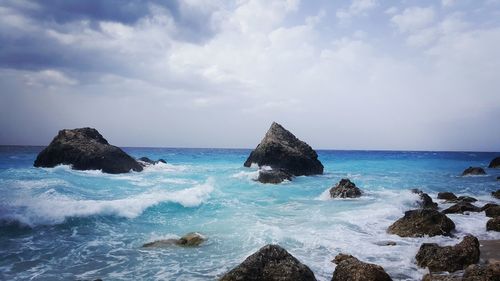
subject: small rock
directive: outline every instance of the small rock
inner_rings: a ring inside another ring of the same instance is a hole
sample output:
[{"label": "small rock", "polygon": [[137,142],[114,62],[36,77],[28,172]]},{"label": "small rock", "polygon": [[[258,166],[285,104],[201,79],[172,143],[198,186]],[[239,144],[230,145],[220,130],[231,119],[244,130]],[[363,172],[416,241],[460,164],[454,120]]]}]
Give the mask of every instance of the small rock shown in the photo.
[{"label": "small rock", "polygon": [[448,208],[442,211],[445,214],[455,213],[459,213],[463,214],[465,212],[481,212],[481,208],[478,207],[470,203],[466,202],[459,202]]},{"label": "small rock", "polygon": [[333,261],[337,265],[333,274],[332,281],[388,281],[392,280],[391,278],[385,271],[381,266],[373,264],[360,261],[356,258],[350,255],[340,254],[335,257]]},{"label": "small rock", "polygon": [[449,200],[453,200],[457,199],[457,197],[454,193],[450,192],[439,192],[437,198],[440,199]]},{"label": "small rock", "polygon": [[468,266],[465,270],[463,277],[463,281],[496,281],[500,280],[500,263],[489,263],[491,264],[478,265],[476,264]]},{"label": "small rock", "polygon": [[421,237],[425,235],[433,236],[440,235],[450,235],[450,232],[456,228],[454,222],[445,215],[435,210],[429,209],[418,209],[416,210],[406,211],[404,217],[399,219],[388,228],[388,233],[398,235],[402,237]]},{"label": "small rock", "polygon": [[298,260],[281,247],[277,245],[267,245],[248,257],[239,265],[224,275],[219,281],[256,281],[260,280],[273,281],[293,281],[297,280],[310,281],[315,281],[316,279],[312,271]]},{"label": "small rock", "polygon": [[160,159],[156,161],[151,159],[147,157],[142,157],[138,159],[139,163],[143,165],[144,166],[151,165],[155,165],[161,162],[162,163],[166,164],[166,161],[162,159]]},{"label": "small rock", "polygon": [[426,209],[438,209],[438,204],[434,202],[433,201],[431,197],[427,194],[422,192],[421,194],[420,192],[420,197],[421,201],[419,201],[419,204],[421,208]]},{"label": "small rock", "polygon": [[486,208],[484,209],[486,217],[490,217],[492,218],[500,216],[500,206],[496,204],[487,204],[484,206],[486,207],[486,205],[491,205]]},{"label": "small rock", "polygon": [[490,163],[488,167],[489,168],[500,168],[500,157],[497,157],[493,159]]},{"label": "small rock", "polygon": [[156,161],[164,164],[167,164],[167,161],[161,158]]},{"label": "small rock", "polygon": [[353,198],[360,197],[362,194],[360,189],[352,182],[348,179],[341,179],[339,183],[335,184],[337,185],[333,187],[329,190],[330,196],[332,198]]},{"label": "small rock", "polygon": [[471,264],[478,263],[480,254],[478,239],[475,236],[468,235],[459,243],[454,246],[448,246],[442,247],[434,243],[426,243],[422,244],[416,256],[417,264],[421,267],[428,267],[431,272],[442,271],[455,272],[453,271],[461,270]]},{"label": "small rock", "polygon": [[261,170],[259,171],[259,175],[257,181],[267,184],[267,183],[276,184],[283,182],[285,180],[292,180],[292,175],[285,171],[280,169],[276,170]]},{"label": "small rock", "polygon": [[474,198],[469,196],[460,196],[455,199],[451,200],[447,200],[446,203],[454,203],[465,202],[472,203],[477,201],[478,200]]},{"label": "small rock", "polygon": [[480,167],[469,167],[463,171],[462,176],[473,175],[486,175],[486,173],[484,169]]},{"label": "small rock", "polygon": [[194,232],[190,233],[189,233],[178,239],[165,239],[159,240],[152,242],[146,243],[142,246],[145,248],[157,248],[168,247],[174,245],[189,247],[199,246],[202,243],[207,239],[202,235],[198,233]]},{"label": "small rock", "polygon": [[496,199],[500,199],[500,190],[496,190],[498,191],[495,191],[491,193],[493,197],[498,198]]},{"label": "small rock", "polygon": [[489,220],[488,221],[486,225],[487,232],[488,231],[495,231],[500,232],[500,217],[496,217]]}]

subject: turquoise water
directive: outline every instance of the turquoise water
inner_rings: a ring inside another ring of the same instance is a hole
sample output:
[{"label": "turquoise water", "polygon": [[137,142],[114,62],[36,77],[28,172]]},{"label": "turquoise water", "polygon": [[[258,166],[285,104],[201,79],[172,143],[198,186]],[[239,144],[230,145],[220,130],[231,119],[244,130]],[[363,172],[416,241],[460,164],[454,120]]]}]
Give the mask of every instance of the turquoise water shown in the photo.
[{"label": "turquoise water", "polygon": [[[431,241],[443,244],[454,244],[468,232],[482,239],[500,239],[500,233],[485,231],[486,218],[482,212],[468,215],[449,215],[457,225],[456,237],[406,238],[386,234],[385,229],[407,210],[414,207],[417,197],[407,190],[419,187],[434,198],[440,190],[476,196],[479,206],[487,202],[498,202],[489,193],[500,188],[500,170],[486,169],[488,176],[460,177],[460,173],[468,166],[486,166],[498,153],[343,151],[317,151],[325,169],[325,175],[303,177],[278,185],[265,185],[254,181],[258,170],[241,166],[251,150],[147,148],[125,148],[134,157],[146,156],[152,159],[165,158],[168,163],[148,167],[141,173],[110,175],[95,171],[73,171],[67,166],[52,168],[33,168],[32,164],[41,147],[0,147],[0,280],[68,280],[101,278],[105,280],[214,280],[239,263],[247,256],[269,242],[280,244],[313,270],[318,280],[330,280],[334,269],[331,259],[340,252],[349,253],[363,260],[382,265],[394,280],[420,280],[425,271],[416,267],[414,257],[421,243]],[[200,248],[141,249],[142,244],[163,238],[177,237],[196,230],[209,238]],[[343,177],[348,177],[364,191],[364,196],[358,199],[329,199],[326,191]],[[380,246],[382,241],[397,241],[397,247]]]}]

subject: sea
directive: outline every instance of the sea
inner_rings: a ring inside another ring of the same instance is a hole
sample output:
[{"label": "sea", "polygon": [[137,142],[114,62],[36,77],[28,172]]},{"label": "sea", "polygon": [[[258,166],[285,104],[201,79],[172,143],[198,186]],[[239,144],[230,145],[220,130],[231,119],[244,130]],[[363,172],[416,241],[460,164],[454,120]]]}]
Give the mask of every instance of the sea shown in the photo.
[{"label": "sea", "polygon": [[[323,175],[298,177],[277,185],[256,182],[258,167],[244,168],[243,164],[251,149],[129,148],[123,149],[133,157],[146,156],[155,160],[161,158],[168,162],[147,167],[144,171],[113,175],[95,171],[77,171],[63,165],[52,168],[35,168],[32,164],[42,147],[1,146],[0,151],[0,280],[174,280],[215,280],[266,244],[278,244],[312,269],[318,280],[330,280],[335,267],[331,260],[339,253],[351,254],[363,261],[381,265],[394,280],[420,280],[427,271],[415,265],[415,255],[423,242],[434,242],[444,246],[456,244],[467,234],[473,234],[481,240],[500,239],[500,232],[486,231],[487,218],[484,213],[454,214],[447,215],[457,224],[452,237],[404,238],[386,233],[387,228],[408,210],[416,208],[418,196],[409,190],[416,187],[427,193],[443,208],[451,206],[436,198],[438,192],[447,191],[478,198],[477,207],[492,201],[500,205],[500,200],[493,198],[490,192],[500,189],[500,169],[487,169],[488,163],[500,153],[408,151],[357,151],[317,150],[325,171]],[[177,238],[189,232],[199,232],[208,239],[199,247],[142,248],[142,244],[160,239]],[[327,191],[342,178],[350,178],[363,192],[362,197],[355,199],[330,199]],[[470,166],[484,167],[488,175],[461,177],[462,170]],[[388,241],[396,242],[396,246],[386,246]]]}]

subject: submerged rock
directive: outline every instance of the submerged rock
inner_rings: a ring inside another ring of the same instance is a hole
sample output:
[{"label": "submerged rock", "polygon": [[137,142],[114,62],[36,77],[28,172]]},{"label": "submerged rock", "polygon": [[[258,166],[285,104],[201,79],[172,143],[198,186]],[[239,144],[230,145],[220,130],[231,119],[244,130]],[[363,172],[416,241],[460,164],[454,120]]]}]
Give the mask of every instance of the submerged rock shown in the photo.
[{"label": "submerged rock", "polygon": [[283,182],[285,180],[291,180],[293,176],[289,173],[283,170],[279,169],[280,170],[260,170],[259,173],[259,177],[258,175],[257,181],[267,184],[267,183],[276,184]]},{"label": "submerged rock", "polygon": [[435,210],[429,209],[419,209],[415,210],[406,211],[404,217],[399,219],[388,228],[388,233],[398,235],[402,237],[421,237],[425,235],[431,236],[442,235],[450,235],[450,232],[456,228],[454,222],[445,215]]},{"label": "submerged rock", "polygon": [[142,246],[145,248],[157,248],[168,247],[174,245],[189,247],[193,247],[198,246],[206,240],[204,236],[200,234],[195,232],[191,232],[178,239],[165,239],[159,240],[152,242],[146,243]]},{"label": "submerged rock", "polygon": [[156,161],[151,159],[147,157],[142,157],[138,159],[137,159],[142,166],[153,165],[155,165],[159,163],[163,163],[166,164],[167,162],[163,159],[156,160]]},{"label": "submerged rock", "polygon": [[256,163],[260,167],[265,166],[269,166],[275,169],[282,169],[295,176],[321,174],[323,173],[323,165],[318,159],[317,153],[306,143],[298,139],[290,132],[274,121],[270,128],[261,142],[251,153],[243,165],[246,167],[250,167],[252,163]]},{"label": "submerged rock", "polygon": [[333,261],[337,265],[333,274],[332,281],[388,281],[392,280],[391,278],[385,271],[381,266],[360,261],[356,258],[350,255],[342,254],[338,254]]},{"label": "submerged rock", "polygon": [[312,281],[316,279],[312,271],[298,260],[281,247],[277,245],[267,245],[248,257],[239,265],[224,275],[220,280],[223,281],[231,281],[235,280],[242,281],[256,281],[260,280],[271,281],[296,281],[294,280]]},{"label": "submerged rock", "polygon": [[348,179],[341,179],[336,185],[329,190],[330,196],[332,198],[353,198],[360,197],[362,194],[360,189],[352,182]]},{"label": "submerged rock", "polygon": [[81,128],[70,130],[61,130],[58,134],[46,148],[39,153],[34,163],[34,167],[53,167],[60,164],[71,165],[73,169],[80,170],[102,170],[102,172],[114,174],[121,173],[126,173],[131,170],[138,171],[142,171],[143,167],[135,160],[118,147],[109,144],[97,130],[92,128]]},{"label": "submerged rock", "polygon": [[481,208],[474,205],[470,203],[466,202],[459,202],[446,209],[442,211],[445,214],[455,213],[459,213],[463,214],[465,212],[480,212],[482,211]]},{"label": "submerged rock", "polygon": [[498,191],[495,191],[491,193],[493,197],[498,198],[496,199],[500,199],[500,190],[496,190]]},{"label": "submerged rock", "polygon": [[497,263],[492,263],[480,265],[476,264],[468,266],[465,270],[463,277],[463,281],[496,281],[500,280],[500,263],[496,262]]},{"label": "submerged rock", "polygon": [[473,264],[478,262],[480,257],[479,242],[475,236],[468,235],[459,243],[454,246],[446,246],[442,247],[434,243],[426,243],[422,244],[416,256],[417,264],[421,267],[428,267],[431,272],[442,271],[454,272],[455,271],[465,269],[468,265]]},{"label": "submerged rock", "polygon": [[453,200],[457,199],[457,197],[454,193],[450,192],[439,192],[437,198],[440,199],[449,200]]},{"label": "submerged rock", "polygon": [[490,163],[488,167],[489,168],[500,168],[500,157],[497,157],[493,159]]},{"label": "submerged rock", "polygon": [[484,169],[480,167],[470,167],[463,171],[462,176],[473,175],[486,175],[486,173]]},{"label": "submerged rock", "polygon": [[488,221],[486,225],[487,232],[488,231],[495,231],[500,232],[500,217],[496,217],[489,220]]}]

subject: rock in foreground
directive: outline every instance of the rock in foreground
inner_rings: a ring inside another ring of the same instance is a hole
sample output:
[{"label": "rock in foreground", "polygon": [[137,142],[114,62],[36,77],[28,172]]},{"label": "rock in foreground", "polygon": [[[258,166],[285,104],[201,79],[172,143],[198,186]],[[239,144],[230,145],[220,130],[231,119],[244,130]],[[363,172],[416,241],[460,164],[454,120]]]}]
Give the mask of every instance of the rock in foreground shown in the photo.
[{"label": "rock in foreground", "polygon": [[356,258],[350,255],[342,254],[338,254],[333,261],[337,265],[333,274],[332,281],[388,281],[392,280],[382,267],[374,264],[367,263],[360,261]]},{"label": "rock in foreground", "polygon": [[291,180],[293,176],[287,172],[283,170],[260,170],[259,173],[259,177],[258,175],[257,181],[264,183],[277,184],[282,182],[285,180]]},{"label": "rock in foreground", "polygon": [[484,169],[480,167],[470,167],[463,171],[462,176],[473,175],[486,175],[486,173]]},{"label": "rock in foreground", "polygon": [[442,271],[454,272],[455,271],[464,269],[469,265],[477,263],[480,257],[479,242],[475,236],[468,235],[459,243],[454,246],[448,246],[442,247],[434,243],[426,243],[422,244],[416,256],[417,264],[421,267],[428,267],[431,272]]},{"label": "rock in foreground", "polygon": [[493,197],[498,198],[496,199],[500,199],[500,190],[496,190],[498,191],[495,191],[491,193]]},{"label": "rock in foreground", "polygon": [[495,231],[500,232],[500,217],[496,217],[489,220],[488,221],[486,225],[486,229],[489,231]]},{"label": "rock in foreground", "polygon": [[224,275],[220,280],[223,281],[231,281],[235,280],[242,281],[257,281],[261,280],[270,281],[294,281],[296,280],[311,281],[316,279],[313,273],[307,266],[303,264],[281,247],[277,245],[266,245],[260,249],[260,250],[246,258],[241,264]]},{"label": "rock in foreground", "polygon": [[481,212],[482,210],[481,208],[474,205],[468,202],[459,202],[444,210],[443,211],[444,214],[457,213],[463,214],[465,212]]},{"label": "rock in foreground", "polygon": [[362,194],[360,189],[352,182],[348,179],[341,179],[336,185],[329,190],[330,196],[332,198],[353,198],[360,197]]},{"label": "rock in foreground", "polygon": [[493,263],[481,265],[471,265],[467,267],[464,273],[463,281],[496,281],[500,280],[500,263],[496,262],[497,263]]},{"label": "rock in foreground", "polygon": [[39,153],[34,163],[34,167],[54,167],[59,164],[72,165],[72,168],[78,170],[102,170],[102,172],[111,174],[126,173],[131,170],[138,171],[142,171],[143,167],[135,160],[118,147],[109,144],[97,130],[92,128],[80,128],[71,130],[61,130],[58,134],[46,148]]},{"label": "rock in foreground", "polygon": [[145,248],[160,248],[175,245],[187,247],[193,247],[198,246],[206,240],[206,238],[202,235],[198,233],[194,232],[185,235],[179,239],[165,239],[147,243],[142,246]]},{"label": "rock in foreground", "polygon": [[493,159],[490,163],[488,167],[489,168],[500,168],[500,157],[497,157]]},{"label": "rock in foreground", "polygon": [[454,222],[445,215],[435,210],[429,209],[419,209],[415,210],[406,211],[404,217],[399,219],[388,228],[388,233],[398,235],[402,237],[421,237],[425,235],[431,236],[442,235],[450,235],[450,232],[456,228]]},{"label": "rock in foreground", "polygon": [[243,165],[246,167],[250,167],[252,163],[256,163],[260,167],[265,166],[269,166],[274,169],[282,169],[295,176],[321,174],[323,173],[323,165],[318,159],[317,153],[306,143],[298,139],[291,133],[274,121],[270,128],[261,142],[251,153]]}]

